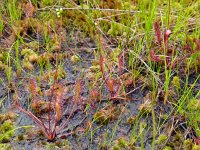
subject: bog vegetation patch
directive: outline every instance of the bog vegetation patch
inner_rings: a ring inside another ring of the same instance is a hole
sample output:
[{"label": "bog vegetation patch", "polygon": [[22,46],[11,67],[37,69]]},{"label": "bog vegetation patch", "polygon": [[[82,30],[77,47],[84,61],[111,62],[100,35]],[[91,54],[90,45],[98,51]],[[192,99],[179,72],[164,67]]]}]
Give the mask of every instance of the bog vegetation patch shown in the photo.
[{"label": "bog vegetation patch", "polygon": [[163,149],[167,150],[176,149],[196,150],[200,148],[200,21],[200,0],[163,1],[111,0],[81,0],[62,0],[58,1],[52,0],[10,0],[0,1],[0,127],[0,149],[93,149],[111,149],[115,150],[122,149]]}]

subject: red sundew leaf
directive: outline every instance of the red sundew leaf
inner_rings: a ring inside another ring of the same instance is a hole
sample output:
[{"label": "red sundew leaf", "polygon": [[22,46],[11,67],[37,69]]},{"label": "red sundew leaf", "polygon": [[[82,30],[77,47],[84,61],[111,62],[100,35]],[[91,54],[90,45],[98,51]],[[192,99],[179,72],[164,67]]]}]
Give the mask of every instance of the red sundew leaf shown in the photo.
[{"label": "red sundew leaf", "polygon": [[89,102],[91,107],[94,108],[95,108],[95,103],[94,102],[95,100],[99,100],[99,95],[100,97],[99,91],[96,89],[92,89],[90,92],[90,101]]},{"label": "red sundew leaf", "polygon": [[99,95],[99,93],[97,89],[93,89],[90,93],[92,99],[98,99]]},{"label": "red sundew leaf", "polygon": [[154,25],[154,31],[155,29],[157,39],[160,47],[162,47],[162,34],[160,30],[160,27],[158,22],[155,22]]},{"label": "red sundew leaf", "polygon": [[56,124],[55,122],[56,125],[60,120],[62,116],[62,108],[60,103],[56,101],[55,101],[54,105],[55,109],[55,114],[56,112],[55,116],[55,120]]},{"label": "red sundew leaf", "polygon": [[112,98],[114,95],[114,80],[112,79],[108,79],[107,82],[107,86],[109,91],[111,95]]},{"label": "red sundew leaf", "polygon": [[55,101],[54,102],[55,114],[56,112],[55,117],[55,121],[57,125],[57,122],[59,122],[62,116],[62,111],[63,101],[62,103],[63,95],[63,91],[64,91],[62,86],[59,84],[58,83],[58,88],[56,94]]},{"label": "red sundew leaf", "polygon": [[74,100],[74,104],[69,115],[66,119],[64,123],[57,129],[57,133],[61,133],[59,132],[63,131],[61,130],[65,128],[69,121],[69,120],[73,114],[74,111],[77,106],[78,101],[81,95],[82,84],[81,83],[81,79],[77,79],[75,85],[75,91]]},{"label": "red sundew leaf", "polygon": [[117,87],[116,85],[116,91],[115,89],[116,93],[115,91],[115,96],[118,95],[119,95],[121,84],[120,80],[117,80],[116,83]]},{"label": "red sundew leaf", "polygon": [[31,105],[33,109],[37,109],[38,112],[39,110],[38,109],[39,105],[39,101],[37,95],[37,84],[35,79],[30,79],[29,84],[29,90],[31,93],[33,97],[33,101]]},{"label": "red sundew leaf", "polygon": [[75,102],[77,102],[81,94],[81,86],[82,88],[81,84],[81,80],[79,79],[78,79],[75,84]]},{"label": "red sundew leaf", "polygon": [[150,52],[150,59],[153,61],[158,62],[162,61],[159,56],[156,56],[154,51],[152,49]]},{"label": "red sundew leaf", "polygon": [[30,79],[29,89],[33,95],[36,95],[37,91],[36,93],[37,85],[35,79]]},{"label": "red sundew leaf", "polygon": [[171,34],[172,34],[171,30],[166,30],[164,33],[164,41],[166,47],[167,45],[168,39]]}]

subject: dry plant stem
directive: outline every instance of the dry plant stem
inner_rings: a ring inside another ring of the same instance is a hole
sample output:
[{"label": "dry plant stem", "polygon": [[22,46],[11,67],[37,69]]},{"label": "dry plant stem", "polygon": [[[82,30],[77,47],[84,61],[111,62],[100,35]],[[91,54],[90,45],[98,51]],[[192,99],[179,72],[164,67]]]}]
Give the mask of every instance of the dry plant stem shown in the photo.
[{"label": "dry plant stem", "polygon": [[[108,9],[94,8],[83,8],[79,7],[71,8],[62,7],[64,11],[65,10],[88,10],[92,11],[90,10],[95,11],[105,11],[116,12],[120,12],[135,13],[140,13],[143,11],[128,10],[113,9]],[[39,11],[48,11],[50,8],[52,11],[53,7],[43,7],[45,8],[36,9]],[[147,10],[146,13],[148,13]],[[58,5],[57,7],[59,7]]]},{"label": "dry plant stem", "polygon": [[[97,32],[97,33],[99,37],[98,37],[100,42],[102,42],[98,44],[102,44],[98,47],[101,48],[105,48],[105,49],[110,47],[111,46],[117,46],[114,44],[113,43],[106,35],[102,30],[100,27],[100,25],[99,27],[96,23],[95,25]],[[106,41],[110,43],[111,44],[106,44],[106,43],[105,41],[103,45],[102,46],[103,41],[102,43],[104,37],[105,37],[104,42],[106,39]]]}]

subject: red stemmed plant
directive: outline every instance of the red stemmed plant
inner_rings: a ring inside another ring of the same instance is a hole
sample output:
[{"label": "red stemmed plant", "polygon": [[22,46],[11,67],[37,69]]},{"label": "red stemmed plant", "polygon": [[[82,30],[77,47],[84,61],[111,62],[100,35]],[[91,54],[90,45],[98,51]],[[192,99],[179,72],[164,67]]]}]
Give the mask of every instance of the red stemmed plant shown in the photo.
[{"label": "red stemmed plant", "polygon": [[[63,121],[61,121],[62,116],[64,115],[63,112],[63,95],[64,91],[63,86],[62,84],[58,83],[56,75],[55,74],[54,81],[54,82],[49,91],[48,98],[49,96],[49,101],[47,101],[46,112],[44,113],[48,115],[47,116],[43,116],[41,111],[42,99],[39,98],[39,95],[37,91],[38,88],[35,79],[31,79],[30,82],[29,90],[31,93],[33,98],[32,103],[32,110],[35,110],[35,113],[32,113],[31,111],[23,109],[18,100],[18,98],[15,102],[15,105],[17,109],[29,116],[42,130],[44,134],[47,138],[50,141],[54,140],[58,134],[62,133],[62,131],[67,125],[71,116],[72,116],[80,96],[81,90],[81,81],[77,80],[75,84],[75,89],[74,104],[72,109],[68,117]],[[63,122],[62,124],[59,122]]]},{"label": "red stemmed plant", "polygon": [[176,51],[177,47],[173,48],[169,48],[169,44],[168,40],[172,32],[170,31],[172,30],[165,30],[164,32],[164,36],[162,36],[162,32],[161,32],[159,23],[157,22],[155,22],[154,25],[154,27],[158,43],[159,46],[162,51],[162,55],[163,53],[165,56],[164,58],[158,55],[155,54],[157,53],[153,50],[150,51],[150,58],[152,61],[164,63],[166,60],[167,66],[167,68],[171,67],[173,68],[182,61],[189,57],[193,54],[198,52],[200,49],[200,41],[197,39],[195,37],[193,41],[196,46],[196,47],[194,50],[192,47],[189,43],[190,42],[186,42],[186,45],[181,49],[184,50],[185,50],[186,54],[183,56],[172,61],[172,58],[175,53],[173,52]]},{"label": "red stemmed plant", "polygon": [[[133,98],[127,97],[127,95],[134,91],[132,91],[128,93],[123,93],[121,92],[123,87],[123,86],[120,82],[120,80],[112,78],[107,78],[105,82],[105,86],[109,93],[109,96],[102,96],[102,99],[100,98],[101,94],[97,91],[99,91],[98,89],[94,89],[90,91],[90,94],[91,100],[111,100],[111,101],[120,100],[142,100],[138,98]],[[91,104],[94,108],[94,103],[91,101]]]},{"label": "red stemmed plant", "polygon": [[[172,32],[170,31],[172,30],[165,30],[164,34],[164,38],[163,39],[162,33],[160,29],[160,26],[158,22],[155,22],[154,25],[154,27],[158,43],[159,46],[162,51],[163,54],[165,52],[167,54],[169,53],[168,48],[168,40]],[[150,58],[152,61],[164,63],[164,60],[159,56],[155,54],[155,51],[151,50],[150,53]],[[166,56],[165,58],[168,65],[170,65],[170,63],[171,61],[169,56]]]},{"label": "red stemmed plant", "polygon": [[[105,60],[103,54],[102,55],[102,50],[100,50],[99,62],[100,68],[101,73],[102,71],[103,79],[105,79],[105,85],[110,95],[110,96],[104,98],[111,100],[139,100],[141,99],[132,98],[128,98],[127,99],[126,94],[120,95],[120,93],[122,86],[120,80],[108,77],[108,71],[107,73],[104,67]],[[118,73],[121,74],[122,74],[123,70],[123,66],[124,62],[123,58],[124,53],[122,51],[118,56]],[[94,89],[90,92],[92,100],[93,99],[99,99],[100,94],[97,91],[97,89]]]}]

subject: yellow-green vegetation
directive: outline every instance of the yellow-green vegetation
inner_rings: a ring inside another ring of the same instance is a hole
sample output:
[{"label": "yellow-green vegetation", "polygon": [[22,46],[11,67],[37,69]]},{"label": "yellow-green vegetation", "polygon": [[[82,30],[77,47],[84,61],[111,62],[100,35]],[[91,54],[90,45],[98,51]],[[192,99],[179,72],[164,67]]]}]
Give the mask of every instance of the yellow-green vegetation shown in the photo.
[{"label": "yellow-green vegetation", "polygon": [[184,145],[186,150],[191,150],[193,146],[193,142],[192,139],[189,139],[184,141]]},{"label": "yellow-green vegetation", "polygon": [[1,51],[0,52],[1,52],[0,55],[0,70],[3,70],[5,73],[10,69],[8,68],[13,69],[11,68],[7,65],[8,53]]},{"label": "yellow-green vegetation", "polygon": [[4,143],[9,142],[14,135],[14,133],[15,133],[13,129],[14,129],[13,122],[12,124],[11,120],[7,120],[4,122],[3,123],[0,128],[0,141]]},{"label": "yellow-green vegetation", "polygon": [[33,63],[36,62],[37,62],[38,58],[38,56],[33,50],[29,49],[23,49],[21,52],[21,54],[24,58],[22,64],[23,68],[30,70],[33,70],[34,68]]},{"label": "yellow-green vegetation", "polygon": [[6,143],[2,143],[1,145],[0,143],[0,148],[4,150],[11,150],[12,148],[12,146],[11,145]]},{"label": "yellow-green vegetation", "polygon": [[119,137],[118,142],[119,147],[124,148],[128,147],[127,146],[127,143],[125,139],[124,138],[120,138]]},{"label": "yellow-green vegetation", "polygon": [[168,146],[167,146],[162,150],[172,150],[172,148]]},{"label": "yellow-green vegetation", "polygon": [[156,144],[163,144],[163,142],[165,142],[167,138],[167,135],[163,134],[160,134],[156,141],[155,140]]},{"label": "yellow-green vegetation", "polygon": [[176,88],[180,89],[181,88],[180,84],[180,80],[178,76],[174,76],[172,82],[173,86]]},{"label": "yellow-green vegetation", "polygon": [[200,146],[198,145],[193,145],[192,150],[196,150],[200,149]]},{"label": "yellow-green vegetation", "polygon": [[[15,127],[13,123],[15,121],[16,117],[17,117],[15,113],[11,112],[7,112],[9,113],[1,114],[0,115],[0,125],[1,123],[0,130],[0,142],[2,143],[6,143],[10,141],[14,135],[15,133]],[[2,144],[1,146],[3,146]]]},{"label": "yellow-green vegetation", "polygon": [[194,111],[198,113],[199,111],[200,113],[200,100],[198,99],[191,99],[187,106],[187,109],[190,111]]},{"label": "yellow-green vegetation", "polygon": [[130,144],[122,137],[121,137],[114,142],[116,143],[112,148],[113,150],[117,150],[124,149],[128,148],[128,144]]},{"label": "yellow-green vegetation", "polygon": [[71,61],[76,64],[76,62],[77,64],[80,59],[77,55],[72,55],[74,56],[71,56]]}]

